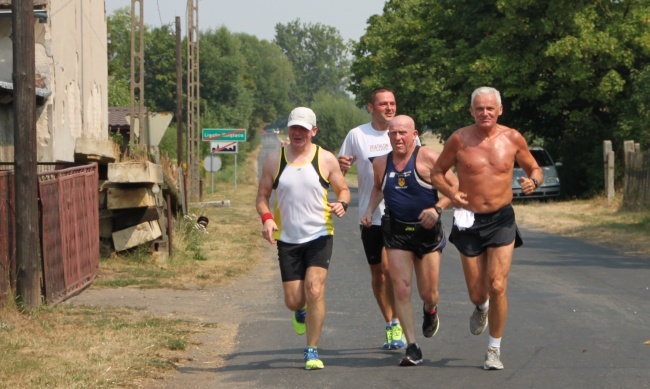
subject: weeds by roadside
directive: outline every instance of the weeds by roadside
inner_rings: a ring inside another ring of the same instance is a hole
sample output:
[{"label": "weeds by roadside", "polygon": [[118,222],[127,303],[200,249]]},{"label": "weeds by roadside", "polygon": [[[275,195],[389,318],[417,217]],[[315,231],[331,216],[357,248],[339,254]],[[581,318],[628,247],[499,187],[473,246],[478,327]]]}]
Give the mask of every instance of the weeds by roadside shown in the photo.
[{"label": "weeds by roadside", "polygon": [[[20,314],[12,304],[0,310],[0,355],[4,356],[0,369],[0,387],[15,388],[135,388],[148,379],[160,377],[186,358],[184,350],[191,345],[197,334],[218,325],[156,317],[142,310],[126,308],[111,308],[88,306],[74,306],[64,303],[54,307],[44,306],[31,314]],[[262,255],[263,240],[259,237],[259,218],[254,206],[256,191],[256,153],[249,153],[249,160],[241,169],[241,178],[235,191],[231,182],[218,182],[215,193],[204,193],[204,201],[229,199],[231,206],[222,208],[191,208],[190,213],[208,218],[208,227],[202,230],[196,228],[196,217],[177,221],[174,231],[174,253],[167,261],[160,263],[153,258],[148,248],[142,247],[101,260],[99,274],[91,288],[163,288],[176,289],[209,287],[248,272]]]},{"label": "weeds by roadside", "polygon": [[201,331],[204,326],[196,323],[150,316],[136,309],[114,308],[77,307],[62,304],[54,308],[44,306],[29,314],[21,314],[11,306],[0,309],[0,351],[3,356],[3,362],[0,366],[0,381],[5,388],[124,388],[137,387],[139,380],[155,377],[171,367],[171,361],[183,359],[183,351],[195,333]]}]

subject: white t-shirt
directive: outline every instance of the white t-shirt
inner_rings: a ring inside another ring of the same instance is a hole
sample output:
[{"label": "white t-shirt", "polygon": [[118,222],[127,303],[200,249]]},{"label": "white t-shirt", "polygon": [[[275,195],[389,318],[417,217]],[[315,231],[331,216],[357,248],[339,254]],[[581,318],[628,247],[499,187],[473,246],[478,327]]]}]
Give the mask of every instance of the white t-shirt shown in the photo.
[{"label": "white t-shirt", "polygon": [[[381,131],[375,130],[370,123],[366,123],[349,131],[343,143],[339,152],[339,156],[344,155],[353,157],[352,163],[357,163],[359,210],[359,222],[361,217],[365,212],[368,206],[374,183],[374,177],[372,164],[372,160],[376,157],[388,154],[392,149],[389,139],[387,130]],[[372,223],[374,225],[381,225],[381,217],[384,211],[384,202],[382,201],[374,213]]]}]

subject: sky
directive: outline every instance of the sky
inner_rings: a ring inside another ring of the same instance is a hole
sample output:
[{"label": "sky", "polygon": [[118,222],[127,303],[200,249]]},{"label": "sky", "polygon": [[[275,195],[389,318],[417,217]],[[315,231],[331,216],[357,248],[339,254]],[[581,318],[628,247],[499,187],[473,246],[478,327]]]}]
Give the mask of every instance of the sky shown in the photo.
[{"label": "sky", "polygon": [[[273,40],[277,23],[286,24],[297,19],[302,23],[319,24],[337,28],[344,40],[357,40],[365,34],[368,18],[373,15],[382,13],[385,0],[331,0],[327,1],[305,0],[198,0],[199,30],[215,29],[224,26],[232,32],[254,35],[260,39]],[[184,35],[187,30],[186,20],[187,0],[142,0],[144,24],[154,27],[169,24],[174,25],[176,16],[181,17],[181,28]],[[105,0],[107,15],[111,15],[117,8],[131,7],[131,0]]]}]

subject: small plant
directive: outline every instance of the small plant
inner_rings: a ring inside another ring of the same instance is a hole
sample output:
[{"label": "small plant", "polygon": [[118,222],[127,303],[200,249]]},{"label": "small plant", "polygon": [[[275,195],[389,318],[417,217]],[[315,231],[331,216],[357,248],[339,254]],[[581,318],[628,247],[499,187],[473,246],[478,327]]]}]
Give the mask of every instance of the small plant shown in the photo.
[{"label": "small plant", "polygon": [[[184,243],[184,250],[187,251],[190,257],[195,260],[203,261],[208,260],[202,251],[201,245],[203,236],[208,234],[203,224],[197,222],[198,220],[197,216],[193,214],[188,214],[183,217],[178,225],[176,234],[181,238],[177,241]],[[181,247],[178,249],[183,250],[183,245],[176,245]]]},{"label": "small plant", "polygon": [[170,350],[179,350],[184,351],[186,348],[186,343],[183,339],[179,339],[177,338],[175,339],[169,339],[167,343],[167,348]]}]

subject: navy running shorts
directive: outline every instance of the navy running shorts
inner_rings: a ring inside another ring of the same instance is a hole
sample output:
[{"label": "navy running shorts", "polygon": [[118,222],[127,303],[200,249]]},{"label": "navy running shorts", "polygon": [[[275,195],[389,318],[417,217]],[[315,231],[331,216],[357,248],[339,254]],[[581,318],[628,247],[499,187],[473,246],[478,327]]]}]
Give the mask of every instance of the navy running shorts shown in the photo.
[{"label": "navy running shorts", "polygon": [[278,257],[280,267],[282,282],[300,280],[304,280],[307,268],[314,266],[328,269],[333,248],[333,235],[325,235],[308,242],[297,244],[286,243],[281,241],[277,241]]},{"label": "navy running shorts", "polygon": [[494,212],[485,214],[474,214],[474,223],[471,227],[461,230],[454,224],[450,234],[449,239],[463,255],[471,257],[477,256],[484,252],[488,247],[499,247],[508,245],[514,241],[517,248],[523,244],[519,230],[515,222],[515,213],[513,207],[509,204]]}]

